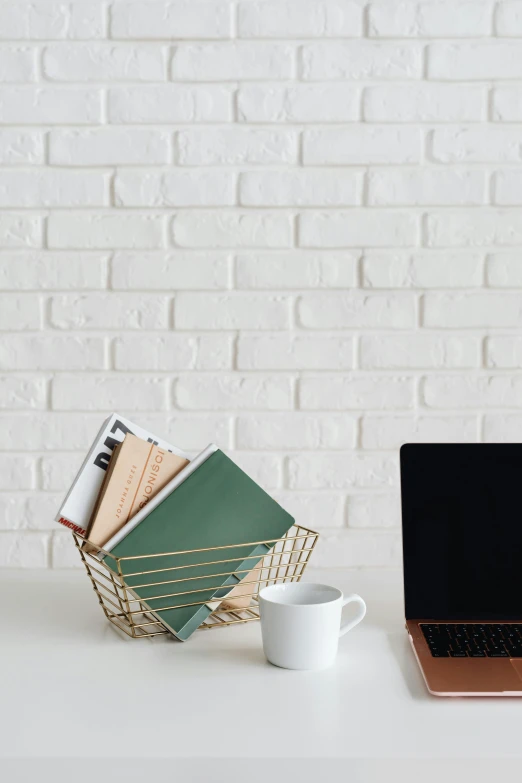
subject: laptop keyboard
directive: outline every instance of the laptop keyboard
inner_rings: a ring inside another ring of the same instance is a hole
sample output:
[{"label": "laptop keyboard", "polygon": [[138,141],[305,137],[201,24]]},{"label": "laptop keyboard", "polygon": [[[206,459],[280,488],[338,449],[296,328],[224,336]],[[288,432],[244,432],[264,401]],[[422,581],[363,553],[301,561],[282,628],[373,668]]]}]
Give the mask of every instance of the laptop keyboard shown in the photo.
[{"label": "laptop keyboard", "polygon": [[455,657],[462,658],[467,657],[478,658],[482,657],[499,658],[522,658],[522,624],[450,624],[419,624],[433,657]]}]

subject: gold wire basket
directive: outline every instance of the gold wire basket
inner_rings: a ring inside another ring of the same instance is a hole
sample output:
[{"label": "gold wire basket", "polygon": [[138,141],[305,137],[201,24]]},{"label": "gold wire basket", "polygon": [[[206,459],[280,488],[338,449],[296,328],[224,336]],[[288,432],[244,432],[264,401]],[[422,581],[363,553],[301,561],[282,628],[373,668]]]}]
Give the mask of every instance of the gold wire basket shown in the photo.
[{"label": "gold wire basket", "polygon": [[[300,581],[318,539],[318,533],[295,524],[282,538],[194,550],[126,557],[116,557],[74,532],[74,540],[104,614],[111,623],[132,638],[145,638],[171,633],[154,612],[154,601],[173,597],[174,602],[181,596],[181,602],[170,606],[161,605],[162,610],[205,605],[215,607],[199,628],[208,629],[259,620],[258,596],[261,589],[271,584]],[[222,598],[209,602],[209,591],[223,590],[223,582],[213,588],[183,590],[187,582],[194,584],[194,580],[225,576],[235,573],[241,580],[233,590]],[[227,565],[238,560],[237,550],[244,548],[248,551],[263,545],[270,550],[259,559],[259,554],[250,556],[253,561],[247,569],[227,571]],[[146,602],[133,592],[133,588],[161,586],[161,593],[147,595]],[[182,570],[189,568],[201,568],[213,566],[209,572],[185,578]],[[126,581],[130,578],[144,578],[142,583],[129,585]],[[194,556],[196,561],[186,565],[186,555]],[[198,598],[197,592],[203,593],[204,600],[184,600]],[[168,577],[158,581],[159,571]],[[234,552],[234,558],[226,557]],[[101,557],[110,562],[110,566]]]}]

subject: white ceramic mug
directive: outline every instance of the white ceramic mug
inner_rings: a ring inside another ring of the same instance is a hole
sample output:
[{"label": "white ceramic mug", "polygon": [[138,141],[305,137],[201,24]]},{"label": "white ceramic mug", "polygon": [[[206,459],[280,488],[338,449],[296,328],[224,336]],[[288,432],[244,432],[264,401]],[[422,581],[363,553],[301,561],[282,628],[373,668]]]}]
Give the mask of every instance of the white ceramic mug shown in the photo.
[{"label": "white ceramic mug", "polygon": [[[340,590],[323,584],[291,583],[270,585],[264,588],[259,595],[263,648],[268,661],[282,668],[304,670],[317,670],[327,668],[334,663],[337,653],[339,637],[345,634],[361,621],[367,612],[364,600],[358,594],[351,594],[345,598]],[[355,618],[341,625],[342,608],[350,602],[356,602],[361,606]]]}]

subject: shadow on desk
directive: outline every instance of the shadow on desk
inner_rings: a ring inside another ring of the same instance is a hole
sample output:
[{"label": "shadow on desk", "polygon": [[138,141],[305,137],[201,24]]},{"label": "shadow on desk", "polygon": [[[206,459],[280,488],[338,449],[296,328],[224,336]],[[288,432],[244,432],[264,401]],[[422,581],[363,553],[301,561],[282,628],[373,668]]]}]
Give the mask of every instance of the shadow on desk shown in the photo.
[{"label": "shadow on desk", "polygon": [[[13,579],[3,582],[0,591],[0,610],[5,626],[10,628],[10,632],[22,637],[29,635],[33,638],[39,636],[50,640],[65,641],[82,641],[106,635],[111,629],[101,610],[97,599],[89,583],[85,578],[78,579],[76,573],[73,578],[48,579],[43,583],[37,579]],[[115,639],[119,634],[113,632]]]},{"label": "shadow on desk", "polygon": [[434,699],[427,690],[420,671],[409,643],[406,631],[402,632],[392,633],[387,634],[387,641],[390,649],[400,670],[404,681],[409,691],[410,695],[413,699],[424,701]]},{"label": "shadow on desk", "polygon": [[[302,783],[315,783],[319,780],[355,783],[379,783],[399,780],[403,783],[437,783],[441,780],[472,780],[476,783],[488,783],[497,778],[516,780],[520,769],[520,762],[516,759],[464,759],[460,758],[442,759],[419,759],[383,758],[379,759],[287,757],[275,758],[249,758],[210,757],[206,758],[145,759],[133,758],[103,758],[104,780],[116,780],[124,778],[129,783],[140,783],[148,777],[158,783],[169,783],[176,778],[190,783],[210,783],[225,780],[229,783],[242,783],[245,778],[244,766],[248,763],[250,783],[287,783],[296,779]],[[100,759],[82,759],[80,765],[77,759],[9,759],[1,764],[8,780],[21,783],[30,779],[51,780],[55,783],[68,783],[72,778],[77,783],[89,783],[100,774]]]}]

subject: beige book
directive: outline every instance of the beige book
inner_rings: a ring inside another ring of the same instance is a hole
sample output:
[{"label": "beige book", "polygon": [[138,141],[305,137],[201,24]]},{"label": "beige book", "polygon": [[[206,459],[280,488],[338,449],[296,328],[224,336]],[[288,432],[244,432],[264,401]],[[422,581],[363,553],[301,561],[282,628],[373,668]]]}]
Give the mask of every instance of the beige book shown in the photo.
[{"label": "beige book", "polygon": [[249,607],[252,600],[253,594],[257,592],[259,585],[253,582],[259,582],[261,571],[261,559],[248,574],[244,576],[240,583],[231,591],[221,603],[220,608],[227,611],[241,610]]},{"label": "beige book", "polygon": [[160,447],[127,433],[122,443],[115,447],[87,529],[86,538],[100,548],[141,509],[148,503],[150,499],[172,479],[189,461],[184,458],[171,453]]}]

